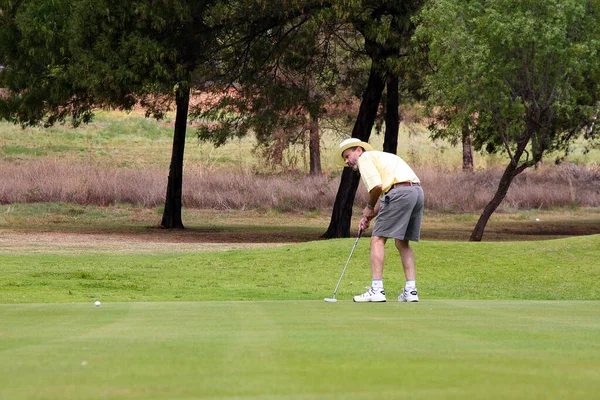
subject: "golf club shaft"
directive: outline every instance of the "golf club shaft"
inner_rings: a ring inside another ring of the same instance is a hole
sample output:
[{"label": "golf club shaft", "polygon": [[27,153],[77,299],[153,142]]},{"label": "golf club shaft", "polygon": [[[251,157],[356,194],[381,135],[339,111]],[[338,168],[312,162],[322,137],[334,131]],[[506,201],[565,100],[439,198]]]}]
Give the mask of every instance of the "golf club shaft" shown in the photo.
[{"label": "golf club shaft", "polygon": [[346,263],[344,267],[341,275],[338,281],[334,291],[333,293],[334,297],[335,298],[337,291],[345,272],[353,253],[362,234],[362,230],[359,230],[358,235],[352,248],[350,254]]}]

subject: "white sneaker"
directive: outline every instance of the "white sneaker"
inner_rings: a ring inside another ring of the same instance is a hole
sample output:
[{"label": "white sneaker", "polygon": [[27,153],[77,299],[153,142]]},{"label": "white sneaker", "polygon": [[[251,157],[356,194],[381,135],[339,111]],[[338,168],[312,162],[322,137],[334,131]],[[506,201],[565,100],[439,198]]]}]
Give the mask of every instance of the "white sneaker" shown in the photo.
[{"label": "white sneaker", "polygon": [[402,294],[398,297],[398,301],[401,302],[418,302],[419,300],[418,296],[418,292],[416,288],[405,288]]},{"label": "white sneaker", "polygon": [[386,302],[385,290],[374,289],[373,287],[365,287],[368,289],[367,292],[357,296],[354,296],[354,302]]}]

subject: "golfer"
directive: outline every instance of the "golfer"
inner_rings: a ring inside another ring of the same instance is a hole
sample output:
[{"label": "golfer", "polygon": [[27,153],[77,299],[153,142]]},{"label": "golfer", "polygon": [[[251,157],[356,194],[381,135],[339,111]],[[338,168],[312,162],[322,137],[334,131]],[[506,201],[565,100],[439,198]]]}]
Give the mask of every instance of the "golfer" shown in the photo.
[{"label": "golfer", "polygon": [[362,180],[369,192],[369,200],[363,211],[359,226],[360,230],[368,229],[372,219],[376,218],[371,238],[371,251],[370,258],[372,273],[372,284],[365,293],[354,297],[354,302],[386,302],[386,297],[383,282],[383,271],[385,255],[385,245],[388,238],[393,238],[400,255],[406,280],[404,291],[397,299],[401,302],[419,302],[416,281],[415,256],[408,241],[419,241],[424,202],[424,194],[418,177],[405,161],[397,155],[374,150],[371,145],[356,138],[350,138],[340,143],[337,155],[337,163],[360,172]]}]

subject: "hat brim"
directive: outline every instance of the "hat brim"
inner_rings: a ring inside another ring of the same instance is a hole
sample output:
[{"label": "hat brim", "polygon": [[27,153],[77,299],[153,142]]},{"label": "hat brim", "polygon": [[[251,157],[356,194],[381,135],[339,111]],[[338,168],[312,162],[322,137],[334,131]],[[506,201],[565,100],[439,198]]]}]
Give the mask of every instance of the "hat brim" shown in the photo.
[{"label": "hat brim", "polygon": [[367,142],[359,141],[361,142],[354,142],[348,143],[337,150],[335,162],[340,166],[346,167],[347,166],[342,155],[344,151],[350,148],[357,147],[361,147],[366,151],[371,151],[375,149]]}]

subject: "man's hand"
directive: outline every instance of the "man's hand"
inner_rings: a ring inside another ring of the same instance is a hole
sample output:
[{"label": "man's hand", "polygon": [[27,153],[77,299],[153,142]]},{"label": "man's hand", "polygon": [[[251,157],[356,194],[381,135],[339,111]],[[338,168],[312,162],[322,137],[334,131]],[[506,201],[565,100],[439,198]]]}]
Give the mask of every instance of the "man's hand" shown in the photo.
[{"label": "man's hand", "polygon": [[363,211],[363,215],[359,223],[359,228],[360,230],[364,230],[368,228],[370,224],[370,222],[376,215],[375,211],[370,207],[365,207]]},{"label": "man's hand", "polygon": [[362,217],[359,223],[359,231],[363,231],[365,230],[369,227],[370,221],[364,217]]},{"label": "man's hand", "polygon": [[364,208],[363,213],[363,219],[366,219],[369,223],[375,216],[375,210],[371,207],[368,206]]}]

